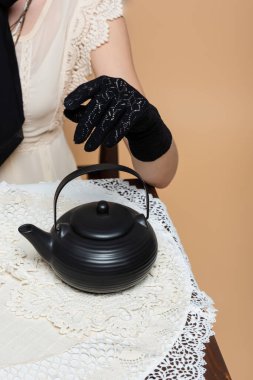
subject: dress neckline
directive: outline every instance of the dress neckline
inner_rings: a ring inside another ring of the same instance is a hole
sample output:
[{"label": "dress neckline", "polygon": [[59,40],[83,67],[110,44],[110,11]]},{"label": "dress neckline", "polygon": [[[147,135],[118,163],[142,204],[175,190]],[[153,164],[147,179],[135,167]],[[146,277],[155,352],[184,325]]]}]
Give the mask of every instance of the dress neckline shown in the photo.
[{"label": "dress neckline", "polygon": [[29,39],[32,38],[40,27],[44,19],[47,14],[51,4],[53,0],[46,0],[44,5],[40,13],[32,27],[30,31],[27,33],[23,35],[21,34],[19,40],[20,41],[24,41]]}]

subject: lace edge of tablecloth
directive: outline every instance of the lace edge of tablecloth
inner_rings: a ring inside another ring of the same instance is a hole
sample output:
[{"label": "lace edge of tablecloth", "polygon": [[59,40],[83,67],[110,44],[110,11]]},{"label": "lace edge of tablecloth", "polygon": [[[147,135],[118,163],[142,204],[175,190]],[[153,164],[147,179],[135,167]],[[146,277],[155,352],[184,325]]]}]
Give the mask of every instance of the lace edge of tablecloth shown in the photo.
[{"label": "lace edge of tablecloth", "polygon": [[[205,292],[200,290],[191,270],[191,265],[187,255],[183,247],[174,225],[170,219],[166,206],[159,198],[155,198],[149,193],[150,203],[152,206],[152,202],[158,203],[162,210],[167,216],[169,223],[166,223],[161,217],[160,221],[168,231],[172,234],[174,239],[182,253],[189,269],[193,290],[191,299],[191,303],[188,314],[186,324],[181,335],[175,343],[165,358],[161,358],[158,365],[147,370],[145,380],[160,380],[164,379],[175,380],[184,379],[193,380],[205,380],[204,375],[206,371],[205,351],[206,345],[210,342],[210,338],[215,335],[213,328],[216,321],[217,310],[214,306],[214,301]],[[127,195],[127,188],[130,187],[135,194],[143,192],[143,205],[145,208],[145,190],[138,189],[135,185],[130,184],[128,181],[120,179],[103,180],[90,180],[90,182],[111,190],[116,190],[121,195],[133,201],[134,196],[130,199]],[[192,346],[192,354],[191,358],[186,356],[185,363],[180,363],[176,366],[177,356],[176,351],[184,346],[184,342],[195,342]],[[195,337],[197,324],[200,330],[202,334]],[[172,366],[178,370],[173,370]]]},{"label": "lace edge of tablecloth", "polygon": [[[194,278],[192,276],[192,284],[194,288],[192,295],[191,304],[188,311],[185,326],[180,336],[168,351],[166,356],[163,355],[157,362],[158,364],[154,367],[154,363],[142,374],[135,380],[179,380],[183,379],[194,380],[205,380],[206,362],[204,358],[205,354],[205,345],[210,341],[210,337],[216,334],[212,329],[216,319],[216,314],[217,310],[214,308],[212,299],[204,292],[199,289]],[[74,375],[79,369],[80,364],[77,366],[72,363],[80,363],[79,352],[76,345],[71,348],[62,354],[38,362],[30,363],[28,368],[21,365],[17,365],[0,370],[0,380],[10,379],[27,380],[31,375],[40,374],[42,379],[57,379],[53,376],[64,373],[64,368],[68,362],[68,374],[64,377],[59,377],[59,379],[69,379],[69,376]],[[89,380],[111,380],[111,371],[107,377],[106,370],[101,374],[97,374],[93,377]],[[52,377],[43,377],[47,370],[43,371],[43,363],[50,361]],[[129,377],[113,377],[117,380],[127,380]],[[82,379],[81,375],[72,378],[78,380]],[[115,367],[115,375],[120,374]],[[85,367],[80,369],[85,372]]]}]

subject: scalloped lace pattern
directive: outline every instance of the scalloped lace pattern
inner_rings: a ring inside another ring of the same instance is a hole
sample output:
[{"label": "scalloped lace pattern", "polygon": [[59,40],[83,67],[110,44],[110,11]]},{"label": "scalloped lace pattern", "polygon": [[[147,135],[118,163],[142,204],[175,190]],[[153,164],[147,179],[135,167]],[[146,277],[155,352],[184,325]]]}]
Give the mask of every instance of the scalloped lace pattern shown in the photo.
[{"label": "scalloped lace pattern", "polygon": [[66,43],[67,48],[64,59],[64,65],[65,78],[59,110],[57,111],[56,120],[62,120],[63,104],[64,97],[81,84],[87,81],[87,78],[92,74],[91,59],[91,51],[108,41],[109,37],[109,28],[108,21],[113,20],[123,15],[123,5],[122,0],[92,0],[84,1],[82,0],[77,8],[70,27],[69,39]]},{"label": "scalloped lace pattern", "polygon": [[21,84],[22,84],[22,91],[23,97],[24,111],[26,116],[25,121],[25,123],[29,124],[30,120],[29,107],[28,108],[30,97],[30,88],[29,88],[31,72],[32,58],[32,41],[27,41],[27,43],[23,44],[19,47],[22,51],[21,56],[20,68],[19,68]]},{"label": "scalloped lace pattern", "polygon": [[122,0],[95,0],[86,2],[80,1],[85,4],[77,7],[76,15],[73,19],[70,36],[72,36],[68,44],[68,48],[66,62],[66,74],[67,79],[65,83],[65,89],[64,94],[66,94],[82,83],[92,73],[90,52],[109,40],[109,28],[108,21],[122,16],[123,12],[123,7]]},{"label": "scalloped lace pattern", "polygon": [[[0,188],[0,218],[4,231],[0,237],[0,269],[2,288],[7,283],[10,274],[16,281],[7,303],[9,309],[19,317],[37,319],[45,318],[62,334],[79,338],[81,342],[62,354],[58,354],[29,364],[22,364],[0,369],[0,379],[20,379],[37,378],[54,379],[58,378],[99,380],[104,379],[168,379],[204,379],[204,345],[213,333],[211,329],[215,319],[215,310],[209,297],[198,289],[190,268],[188,260],[164,205],[160,200],[150,197],[150,221],[158,237],[159,251],[157,260],[150,273],[142,283],[123,292],[107,295],[94,295],[80,292],[69,287],[56,277],[54,273],[30,245],[25,244],[24,239],[17,232],[17,227],[25,222],[31,222],[46,230],[53,224],[52,199],[56,184],[52,184],[48,193],[30,193],[21,188],[4,184]],[[145,214],[145,193],[120,180],[76,181],[69,184],[68,188],[60,198],[58,209],[59,215],[80,203],[94,200],[94,196],[127,205]]]}]

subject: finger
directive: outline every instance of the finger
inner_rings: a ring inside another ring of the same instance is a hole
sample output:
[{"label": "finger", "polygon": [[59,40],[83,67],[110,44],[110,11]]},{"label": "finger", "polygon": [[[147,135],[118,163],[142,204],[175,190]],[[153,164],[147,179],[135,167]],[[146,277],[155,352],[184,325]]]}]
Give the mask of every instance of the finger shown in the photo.
[{"label": "finger", "polygon": [[88,127],[84,126],[80,124],[79,123],[76,127],[74,135],[74,140],[75,144],[80,144],[84,142],[87,139],[91,132],[93,128],[92,126]]},{"label": "finger", "polygon": [[124,110],[120,108],[117,107],[117,103],[115,101],[113,104],[112,102],[110,107],[99,124],[96,127],[89,138],[84,147],[86,151],[92,151],[98,148],[98,146],[102,144],[108,134],[109,133],[116,128],[117,128],[117,124],[118,120],[120,120],[124,112]]},{"label": "finger", "polygon": [[127,112],[125,112],[117,124],[117,128],[114,129],[109,132],[111,133],[108,133],[106,138],[104,142],[103,141],[103,145],[107,147],[111,147],[120,142],[125,135],[129,132],[130,128],[129,117],[129,113]]},{"label": "finger", "polygon": [[82,105],[77,108],[73,110],[66,109],[64,110],[64,114],[67,118],[73,122],[78,123],[81,119],[84,113],[87,106],[84,106]]},{"label": "finger", "polygon": [[98,93],[101,87],[101,77],[99,77],[82,84],[79,86],[66,97],[64,101],[64,105],[66,109],[72,110],[76,108],[82,104],[82,103],[91,98]]},{"label": "finger", "polygon": [[78,124],[74,135],[74,139],[75,143],[79,144],[84,142],[88,137],[93,129],[94,129],[96,125],[100,123],[106,111],[110,105],[111,99],[107,99],[102,102],[99,96],[98,98],[92,99],[87,106],[83,109],[84,113],[82,114]]}]

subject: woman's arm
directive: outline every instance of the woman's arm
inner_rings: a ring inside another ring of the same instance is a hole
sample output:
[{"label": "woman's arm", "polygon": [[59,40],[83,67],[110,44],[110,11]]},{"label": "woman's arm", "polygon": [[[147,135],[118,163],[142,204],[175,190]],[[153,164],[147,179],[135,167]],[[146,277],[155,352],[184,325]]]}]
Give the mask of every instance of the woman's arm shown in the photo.
[{"label": "woman's arm", "polygon": [[[91,53],[91,60],[94,73],[96,77],[103,75],[107,75],[113,77],[119,77],[125,80],[145,96],[134,67],[130,43],[126,23],[124,17],[121,17],[109,22],[110,30],[110,36],[109,41],[98,48]],[[173,140],[169,150],[163,155],[155,161],[145,162],[138,160],[132,154],[131,156],[132,162],[135,169],[143,178],[149,184],[159,188],[164,188],[170,183],[174,176],[177,168],[178,160],[177,148]],[[126,138],[124,139],[127,146],[128,146]]]}]

